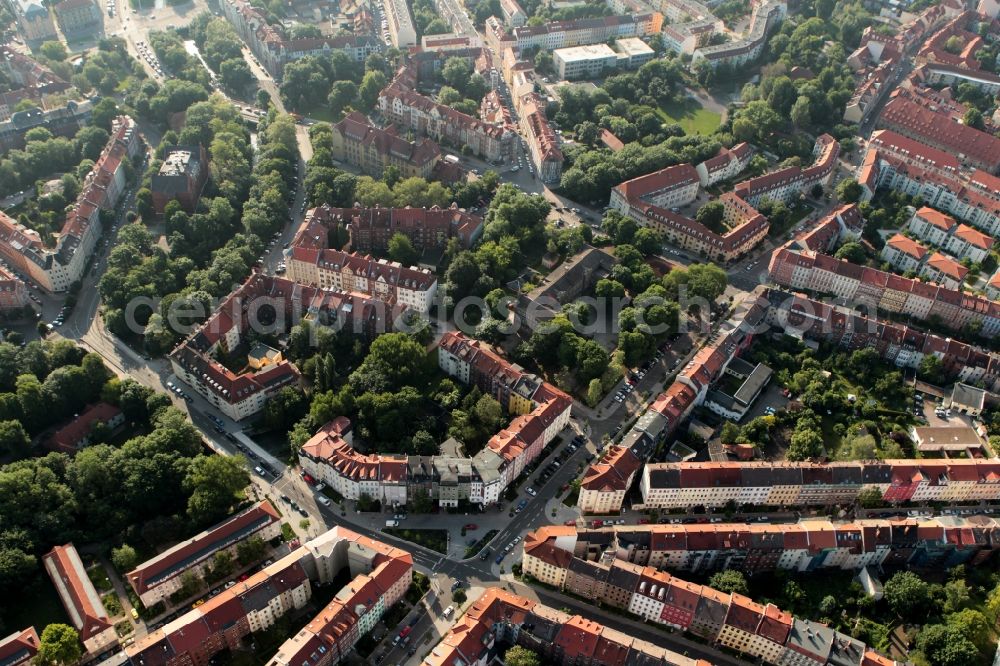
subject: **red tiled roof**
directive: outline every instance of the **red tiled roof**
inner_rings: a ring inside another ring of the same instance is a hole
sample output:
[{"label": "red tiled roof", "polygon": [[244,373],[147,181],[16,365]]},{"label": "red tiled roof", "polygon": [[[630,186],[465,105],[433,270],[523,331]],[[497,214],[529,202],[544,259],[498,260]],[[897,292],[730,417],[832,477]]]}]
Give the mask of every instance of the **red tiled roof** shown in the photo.
[{"label": "red tiled roof", "polygon": [[79,633],[81,641],[86,641],[111,627],[108,616],[100,597],[89,578],[82,562],[73,544],[69,544],[62,546],[57,546],[43,557],[46,568],[73,625]]}]

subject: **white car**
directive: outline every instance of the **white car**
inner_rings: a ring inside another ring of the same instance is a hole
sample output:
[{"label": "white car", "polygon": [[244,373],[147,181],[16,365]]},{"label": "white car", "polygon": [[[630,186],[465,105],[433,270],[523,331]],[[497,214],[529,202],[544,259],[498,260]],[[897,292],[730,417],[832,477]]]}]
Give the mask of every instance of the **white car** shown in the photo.
[{"label": "white car", "polygon": [[318,497],[318,501],[322,504],[327,507],[331,506],[331,500],[325,496],[322,496],[322,495]]},{"label": "white car", "polygon": [[529,487],[526,491],[530,496],[534,497],[538,494],[537,493],[534,489]]}]

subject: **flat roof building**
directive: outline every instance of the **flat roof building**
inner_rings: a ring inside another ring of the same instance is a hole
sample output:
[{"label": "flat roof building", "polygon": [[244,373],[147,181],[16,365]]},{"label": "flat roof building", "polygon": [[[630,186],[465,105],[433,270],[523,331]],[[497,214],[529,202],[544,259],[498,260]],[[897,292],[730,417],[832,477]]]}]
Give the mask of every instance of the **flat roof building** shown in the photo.
[{"label": "flat roof building", "polygon": [[561,79],[566,80],[601,76],[607,70],[616,68],[618,55],[609,45],[603,43],[557,49],[553,53],[554,65]]}]

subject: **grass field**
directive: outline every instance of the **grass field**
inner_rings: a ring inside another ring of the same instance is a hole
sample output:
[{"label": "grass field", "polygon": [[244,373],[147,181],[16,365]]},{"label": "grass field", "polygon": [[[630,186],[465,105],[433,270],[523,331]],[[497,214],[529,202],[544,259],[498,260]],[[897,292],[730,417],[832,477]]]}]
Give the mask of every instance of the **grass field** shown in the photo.
[{"label": "grass field", "polygon": [[717,113],[705,109],[694,100],[687,99],[682,103],[658,108],[657,112],[666,122],[679,124],[687,134],[700,134],[705,135],[710,134],[718,128],[721,122],[721,116]]}]

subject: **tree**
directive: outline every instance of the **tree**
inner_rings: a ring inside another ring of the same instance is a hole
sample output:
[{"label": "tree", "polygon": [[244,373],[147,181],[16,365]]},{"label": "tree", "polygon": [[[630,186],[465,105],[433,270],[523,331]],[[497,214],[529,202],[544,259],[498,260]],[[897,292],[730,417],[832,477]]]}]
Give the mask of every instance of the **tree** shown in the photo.
[{"label": "tree", "polygon": [[252,72],[247,62],[241,57],[224,60],[220,65],[220,78],[222,83],[228,90],[239,91],[246,87],[254,80]]},{"label": "tree", "polygon": [[504,663],[508,666],[540,666],[541,662],[540,657],[534,652],[521,646],[515,646],[508,649],[504,655]]},{"label": "tree", "polygon": [[975,645],[957,627],[938,624],[930,624],[923,627],[917,637],[916,646],[933,666],[962,666],[979,661],[979,652]]},{"label": "tree", "polygon": [[836,187],[836,193],[841,203],[857,203],[861,197],[862,189],[859,183],[853,178],[844,178]]},{"label": "tree", "polygon": [[790,117],[792,121],[797,127],[802,128],[810,126],[812,122],[812,106],[810,98],[804,95],[800,95],[791,108],[790,113]]},{"label": "tree", "polygon": [[55,62],[61,62],[66,60],[68,56],[68,52],[64,45],[59,41],[46,41],[41,46],[39,51],[43,57]]},{"label": "tree", "polygon": [[41,635],[36,658],[37,662],[46,666],[55,666],[63,664],[75,664],[82,657],[82,647],[78,633],[74,628],[65,624],[56,623],[47,625]]},{"label": "tree", "polygon": [[603,395],[603,387],[600,378],[594,378],[589,383],[586,397],[587,403],[590,407],[595,407],[600,401]]},{"label": "tree", "polygon": [[875,487],[872,487],[861,490],[858,495],[858,504],[862,507],[867,509],[880,507],[883,503],[883,496],[881,490]]},{"label": "tree", "polygon": [[328,97],[328,102],[334,114],[338,114],[347,107],[354,104],[358,96],[359,88],[354,82],[347,80],[335,82]]},{"label": "tree", "polygon": [[369,352],[361,366],[351,375],[350,382],[358,395],[367,391],[377,392],[390,391],[397,391],[405,386],[420,387],[426,382],[428,369],[425,351],[421,345],[404,333],[390,333],[377,337],[370,347]]},{"label": "tree", "polygon": [[712,201],[702,206],[696,213],[696,220],[707,228],[716,233],[721,233],[725,231],[723,223],[725,209],[723,204],[719,201]]},{"label": "tree", "polygon": [[909,570],[895,573],[885,584],[884,589],[885,598],[894,612],[906,619],[916,620],[931,606],[930,586]]},{"label": "tree", "polygon": [[739,426],[731,421],[726,420],[723,425],[720,434],[720,439],[723,444],[734,444],[738,442],[740,438],[740,430]]},{"label": "tree", "polygon": [[387,247],[389,258],[405,266],[415,265],[420,256],[409,237],[402,233],[397,232],[389,239]]},{"label": "tree", "polygon": [[736,593],[746,595],[749,593],[748,585],[745,577],[742,572],[734,569],[730,569],[715,573],[709,580],[709,586],[722,592],[727,593]]},{"label": "tree", "polygon": [[985,650],[989,645],[991,626],[985,615],[978,610],[967,608],[956,613],[952,613],[946,617],[946,624],[958,631],[981,650]]},{"label": "tree", "polygon": [[463,604],[467,600],[467,596],[465,590],[461,588],[457,588],[452,594],[452,598],[455,604]]},{"label": "tree", "polygon": [[30,437],[19,421],[13,420],[0,421],[0,452],[4,452],[19,458],[27,454],[30,448]]},{"label": "tree", "polygon": [[111,560],[113,565],[119,573],[124,574],[134,569],[139,562],[138,555],[133,547],[126,543],[120,547],[112,549]]},{"label": "tree", "polygon": [[211,523],[229,514],[232,506],[242,496],[242,492],[249,483],[249,476],[244,466],[245,462],[241,456],[198,455],[191,461],[184,482],[184,487],[190,494],[188,502],[188,515],[196,524],[203,525]]},{"label": "tree", "polygon": [[845,260],[855,264],[863,264],[867,258],[867,254],[863,245],[858,242],[852,241],[844,244],[835,252],[835,258]]},{"label": "tree", "polygon": [[933,384],[942,384],[945,380],[943,364],[939,358],[931,353],[923,356],[918,366],[917,373],[923,380]]},{"label": "tree", "polygon": [[365,74],[358,91],[359,110],[367,112],[373,108],[378,98],[379,93],[384,89],[387,83],[387,78],[385,74],[377,70],[365,72]]},{"label": "tree", "polygon": [[963,118],[963,123],[968,126],[980,130],[985,130],[985,125],[982,113],[981,111],[974,107],[969,107]]}]

